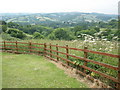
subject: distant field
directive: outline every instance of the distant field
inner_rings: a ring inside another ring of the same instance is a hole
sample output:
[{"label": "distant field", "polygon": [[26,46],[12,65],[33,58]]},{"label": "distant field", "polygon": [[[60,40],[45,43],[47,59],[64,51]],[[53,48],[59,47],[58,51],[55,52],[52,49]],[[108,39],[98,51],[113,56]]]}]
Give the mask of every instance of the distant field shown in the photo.
[{"label": "distant field", "polygon": [[89,87],[85,84],[81,83],[75,79],[70,77],[65,74],[63,70],[61,70],[58,68],[52,63],[51,63],[44,58],[45,57],[34,55],[30,55],[16,54],[6,53],[2,53],[2,62],[3,80],[2,87],[5,88],[85,88]]}]

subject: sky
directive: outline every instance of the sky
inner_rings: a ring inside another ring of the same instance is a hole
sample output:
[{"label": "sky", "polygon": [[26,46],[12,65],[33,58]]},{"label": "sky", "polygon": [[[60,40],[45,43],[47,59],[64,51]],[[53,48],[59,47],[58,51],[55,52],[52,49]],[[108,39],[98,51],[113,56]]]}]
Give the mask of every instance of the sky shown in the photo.
[{"label": "sky", "polygon": [[0,13],[44,13],[61,12],[87,12],[91,13],[93,12],[109,14],[117,14],[118,12],[118,3],[120,0],[1,0],[0,3],[1,3],[0,8]]}]

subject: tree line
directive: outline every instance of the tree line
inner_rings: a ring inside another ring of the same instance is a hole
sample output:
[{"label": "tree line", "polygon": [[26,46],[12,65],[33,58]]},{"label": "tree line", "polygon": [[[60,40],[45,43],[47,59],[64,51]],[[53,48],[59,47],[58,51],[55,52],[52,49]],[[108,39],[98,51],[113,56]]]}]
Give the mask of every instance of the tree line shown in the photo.
[{"label": "tree line", "polygon": [[1,24],[0,25],[2,28],[1,32],[0,30],[1,35],[3,33],[9,34],[12,38],[13,37],[21,39],[27,39],[25,38],[29,39],[33,38],[34,39],[43,39],[60,40],[72,40],[79,39],[83,40],[85,39],[84,35],[90,35],[95,38],[96,37],[100,38],[101,39],[105,39],[110,40],[117,39],[117,38],[120,34],[117,28],[118,26],[118,21],[113,19],[108,22],[95,22],[87,23],[89,22],[83,23],[81,23],[75,26],[57,27],[56,28],[51,26],[47,27],[49,26],[41,25],[23,25],[13,22],[8,22],[8,23],[4,21],[0,21]]}]

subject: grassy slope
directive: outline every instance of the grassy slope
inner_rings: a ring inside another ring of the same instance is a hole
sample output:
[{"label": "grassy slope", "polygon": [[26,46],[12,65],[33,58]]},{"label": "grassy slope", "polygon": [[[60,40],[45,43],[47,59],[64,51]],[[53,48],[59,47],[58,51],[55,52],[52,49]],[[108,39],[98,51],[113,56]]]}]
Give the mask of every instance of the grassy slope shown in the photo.
[{"label": "grassy slope", "polygon": [[75,79],[68,76],[64,74],[64,71],[59,69],[53,64],[47,61],[44,57],[40,56],[32,55],[25,55],[21,54],[17,55],[8,53],[3,53],[3,64],[2,62],[3,68],[3,88],[84,88],[88,86],[82,83],[81,83]]},{"label": "grassy slope", "polygon": [[[84,49],[84,46],[87,46],[89,50],[98,51],[108,53],[114,54],[118,54],[119,47],[118,42],[102,41],[89,42],[85,42],[81,40],[68,41],[60,40],[51,40],[37,39],[39,40],[35,39],[30,39],[32,40],[23,40],[23,42],[30,42],[28,41],[40,43],[45,43],[49,44],[50,43],[54,45],[57,44],[63,46],[68,45],[70,47]],[[103,56],[101,55],[94,54],[90,53],[88,53],[91,58],[88,59],[90,59],[98,61],[112,65],[117,66],[118,64],[118,60],[117,58],[107,57],[109,56],[104,56],[104,60],[101,61],[102,58],[103,60]],[[69,49],[69,53],[74,55],[84,57],[84,53],[80,51],[70,50]],[[66,52],[66,50],[61,48],[59,48],[59,51]],[[57,49],[52,47],[52,49],[56,50]],[[46,47],[49,48],[49,47],[50,46]],[[60,55],[63,56],[63,54]],[[109,61],[110,60],[112,61]]]}]

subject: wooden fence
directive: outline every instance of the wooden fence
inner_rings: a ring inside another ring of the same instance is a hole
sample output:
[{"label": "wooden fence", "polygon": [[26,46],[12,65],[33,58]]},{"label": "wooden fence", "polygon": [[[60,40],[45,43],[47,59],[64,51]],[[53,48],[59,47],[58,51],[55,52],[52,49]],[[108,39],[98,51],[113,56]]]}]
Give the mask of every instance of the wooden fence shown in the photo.
[{"label": "wooden fence", "polygon": [[[26,42],[8,41],[2,41],[4,42],[0,42],[0,47],[1,45],[0,50],[1,48],[4,52],[4,50],[11,51],[12,49],[12,53],[14,51],[16,53],[23,53],[27,54],[34,53],[43,55],[48,58],[57,62],[61,60],[60,59],[65,61],[66,62],[61,64],[67,67],[70,67],[69,64],[77,65],[76,66],[85,69],[82,71],[78,70],[75,72],[79,73],[84,76],[88,76],[89,79],[93,80],[95,79],[91,76],[86,75],[86,70],[88,70],[95,73],[100,75],[106,78],[111,80],[116,83],[117,83],[117,88],[120,88],[120,55],[115,55],[107,53],[95,51],[89,50],[88,51],[87,47],[84,47],[84,49],[72,48],[67,45],[65,46],[59,46],[58,44],[54,45],[50,44],[43,43],[45,44],[38,43]],[[107,56],[115,58],[118,58],[119,61],[118,66],[114,66],[104,63],[93,60],[87,58],[89,52],[90,53],[106,56]],[[112,69],[118,72],[118,77],[115,78],[115,77],[108,75],[99,71],[97,71],[89,67],[87,67],[87,63],[89,63],[90,61],[91,63],[105,67],[109,69]],[[84,52],[84,57],[82,57],[70,54],[69,51],[69,50],[73,50],[80,51]],[[84,64],[82,65],[78,65],[74,62],[70,60],[69,61],[69,57],[71,57],[84,61]],[[60,47],[61,48],[65,49],[66,52],[59,51]],[[62,54],[66,56],[66,58],[64,57],[62,57],[58,54]],[[19,47],[24,47],[27,49],[22,49]],[[55,50],[51,49],[54,48],[53,47],[57,49]],[[38,46],[32,46],[34,45],[40,45]],[[23,52],[19,52],[20,49]],[[34,49],[37,48],[37,50]],[[55,58],[56,56],[56,60]]]}]

